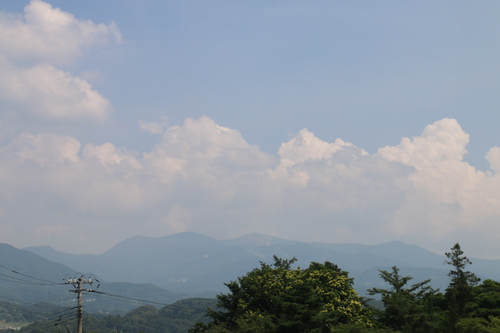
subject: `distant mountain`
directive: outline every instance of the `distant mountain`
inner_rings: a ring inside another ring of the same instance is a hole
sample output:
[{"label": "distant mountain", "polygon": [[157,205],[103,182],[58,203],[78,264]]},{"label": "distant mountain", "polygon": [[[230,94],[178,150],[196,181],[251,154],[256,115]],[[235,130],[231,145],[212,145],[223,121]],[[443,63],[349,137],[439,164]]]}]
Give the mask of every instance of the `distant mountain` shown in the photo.
[{"label": "distant mountain", "polygon": [[443,268],[444,257],[427,250],[418,246],[398,241],[395,241],[386,243],[374,245],[346,244],[313,243],[311,245],[328,249],[337,252],[355,254],[369,254],[387,258],[400,262],[404,262],[406,266],[413,267],[424,267]]},{"label": "distant mountain", "polygon": [[[58,263],[26,250],[21,250],[7,244],[0,244],[0,295],[5,303],[17,301],[23,303],[49,302],[62,306],[74,305],[75,294],[69,292],[74,286],[64,284],[65,278],[78,276],[82,274],[64,264]],[[102,279],[99,291],[132,298],[137,298],[164,303],[172,303],[182,298],[180,296],[151,284],[143,284],[107,282]],[[116,300],[101,294],[88,293],[85,305],[87,311],[127,311],[143,304],[129,299],[125,302]],[[60,253],[48,247],[40,247],[39,250],[49,257],[53,256],[61,259],[72,255]],[[85,275],[91,271],[79,270]],[[97,287],[96,283],[93,288]]]},{"label": "distant mountain", "polygon": [[31,252],[17,249],[10,245],[6,244],[0,244],[0,293],[3,297],[30,303],[53,300],[61,302],[68,299],[68,290],[67,286],[57,284],[62,283],[66,274],[74,275],[76,271],[65,266],[59,263],[52,262]]},{"label": "distant mountain", "polygon": [[[450,268],[443,264],[445,257],[431,252],[418,246],[399,242],[392,242],[374,245],[319,243],[309,243],[283,239],[263,234],[250,234],[239,238],[220,241],[194,232],[186,232],[163,237],[152,237],[136,236],[125,240],[101,255],[75,255],[59,252],[47,247],[34,247],[25,249],[41,256],[85,272],[91,272],[108,281],[124,281],[136,283],[150,283],[175,292],[187,297],[212,297],[218,293],[227,291],[224,284],[259,266],[260,261],[271,263],[273,255],[283,258],[297,257],[297,266],[306,267],[312,261],[320,262],[329,261],[336,264],[355,278],[355,287],[362,294],[370,287],[382,285],[378,269],[388,270],[393,266],[399,266],[402,274],[414,276],[413,283],[431,278],[433,287],[445,290],[449,280],[447,274]],[[483,278],[500,279],[500,260],[471,259],[474,263],[469,269]]]},{"label": "distant mountain", "polygon": [[238,238],[226,240],[218,241],[221,243],[228,246],[245,247],[267,246],[274,245],[282,245],[299,244],[304,242],[283,239],[273,236],[263,234],[255,233],[251,233]]}]

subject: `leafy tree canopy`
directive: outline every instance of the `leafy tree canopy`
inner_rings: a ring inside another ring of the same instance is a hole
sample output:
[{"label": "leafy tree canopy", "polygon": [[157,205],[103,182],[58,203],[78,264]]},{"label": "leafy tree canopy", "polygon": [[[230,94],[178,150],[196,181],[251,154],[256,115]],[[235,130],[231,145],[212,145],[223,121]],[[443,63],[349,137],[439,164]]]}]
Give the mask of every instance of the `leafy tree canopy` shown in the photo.
[{"label": "leafy tree canopy", "polygon": [[449,260],[445,260],[445,263],[450,265],[453,267],[448,274],[451,278],[450,288],[462,288],[476,285],[481,280],[475,274],[465,270],[465,266],[473,264],[465,255],[459,243],[457,243],[452,247],[450,252],[446,252],[445,254],[448,259]]},{"label": "leafy tree canopy", "polygon": [[446,296],[448,299],[448,309],[447,314],[448,320],[448,324],[450,328],[450,332],[458,332],[461,330],[457,324],[459,320],[465,318],[467,315],[468,310],[466,306],[469,302],[473,301],[472,289],[481,280],[474,273],[465,270],[466,266],[473,264],[464,254],[458,242],[451,248],[450,252],[446,252],[445,254],[448,259],[444,262],[452,266],[448,275],[450,276],[451,280],[449,286],[446,291]]},{"label": "leafy tree canopy", "polygon": [[373,295],[380,294],[385,308],[379,315],[379,321],[386,326],[403,331],[421,332],[434,331],[433,323],[435,319],[432,312],[431,296],[438,292],[427,285],[431,280],[427,280],[408,286],[407,285],[413,277],[400,275],[398,267],[393,266],[391,271],[379,270],[381,278],[390,285],[390,289],[375,288],[369,289],[368,294]]},{"label": "leafy tree canopy", "polygon": [[261,266],[234,281],[225,284],[229,289],[229,294],[219,294],[217,306],[221,311],[209,310],[207,315],[214,320],[207,325],[199,324],[190,332],[323,332],[330,332],[336,326],[340,324],[355,324],[364,327],[372,326],[369,312],[363,305],[361,299],[352,286],[353,282],[346,273],[330,262],[322,264],[313,262],[307,269],[292,269],[291,266],[296,259],[286,260],[275,257],[273,266],[261,262]]}]

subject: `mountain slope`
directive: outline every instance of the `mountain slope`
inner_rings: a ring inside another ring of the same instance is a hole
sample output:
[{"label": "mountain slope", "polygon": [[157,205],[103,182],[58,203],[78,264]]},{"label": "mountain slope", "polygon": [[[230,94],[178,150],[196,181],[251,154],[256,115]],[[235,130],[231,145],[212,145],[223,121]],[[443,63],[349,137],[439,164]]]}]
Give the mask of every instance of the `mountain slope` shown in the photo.
[{"label": "mountain slope", "polygon": [[[75,294],[67,291],[74,289],[73,285],[64,284],[65,278],[82,276],[76,270],[60,263],[54,262],[26,250],[21,250],[6,244],[0,244],[0,295],[11,300],[27,303],[48,302],[62,306],[73,306]],[[153,285],[144,285],[129,283],[108,282],[101,280],[99,291],[134,298],[138,298],[165,303],[172,303],[182,297]],[[101,295],[89,293],[87,298],[86,307],[87,311],[127,311],[144,303],[127,300],[128,302],[113,300],[105,295]],[[41,252],[63,257],[62,253],[42,247]],[[85,273],[90,271],[80,271]],[[97,287],[96,283],[93,288]]]},{"label": "mountain slope", "polygon": [[[162,237],[135,236],[120,243],[102,255],[72,255],[61,253],[45,247],[27,248],[31,251],[52,260],[71,265],[81,271],[89,271],[109,281],[125,281],[137,283],[151,283],[187,296],[212,297],[218,293],[226,291],[224,284],[259,266],[260,261],[271,263],[273,255],[283,258],[297,257],[297,266],[305,267],[312,261],[320,262],[329,261],[336,264],[355,278],[355,287],[362,293],[371,286],[381,283],[378,269],[388,270],[393,266],[398,266],[403,274],[414,276],[414,282],[432,278],[434,287],[444,290],[448,283],[449,266],[443,265],[445,257],[431,252],[418,246],[399,242],[392,242],[374,245],[317,243],[309,243],[283,239],[272,236],[259,234],[251,234],[235,239],[219,241],[197,233],[188,232]],[[473,259],[474,264],[469,269],[482,278],[500,279],[500,261]]]}]

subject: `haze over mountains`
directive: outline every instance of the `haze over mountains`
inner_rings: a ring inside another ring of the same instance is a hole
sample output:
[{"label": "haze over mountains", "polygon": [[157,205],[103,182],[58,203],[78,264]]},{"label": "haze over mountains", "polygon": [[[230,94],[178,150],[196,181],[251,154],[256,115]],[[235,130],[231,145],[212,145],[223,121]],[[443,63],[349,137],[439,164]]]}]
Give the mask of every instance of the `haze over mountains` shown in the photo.
[{"label": "haze over mountains", "polygon": [[[198,233],[186,232],[163,237],[150,237],[138,236],[132,237],[118,244],[103,254],[97,255],[84,254],[78,255],[59,252],[47,246],[31,247],[24,249],[52,261],[65,265],[81,272],[92,273],[106,281],[154,284],[177,294],[181,297],[214,297],[217,293],[226,291],[224,283],[233,280],[258,266],[260,261],[271,263],[273,255],[283,258],[297,257],[297,266],[305,267],[312,261],[320,262],[329,261],[334,263],[344,270],[349,272],[349,276],[355,278],[355,286],[360,294],[364,294],[367,288],[381,284],[378,269],[389,269],[393,266],[399,266],[402,274],[414,277],[413,284],[431,277],[433,286],[444,291],[449,281],[447,276],[450,267],[444,264],[445,256],[433,253],[418,246],[397,242],[373,245],[320,243],[309,243],[290,240],[259,234],[249,234],[239,238],[219,241]],[[500,280],[500,260],[472,259],[473,264],[468,268],[483,279]]]},{"label": "haze over mountains", "polygon": [[[76,304],[76,294],[68,292],[74,289],[73,285],[64,283],[68,277],[79,277],[83,274],[63,264],[51,261],[28,251],[17,249],[7,244],[0,244],[0,297],[3,302],[19,304],[32,304],[40,302],[49,302],[60,306],[71,307]],[[113,282],[102,280],[92,285],[85,285],[85,287],[107,293],[128,297],[127,302],[100,294],[89,293],[85,298],[85,310],[91,312],[121,312],[128,311],[143,304],[129,299],[132,298],[139,298],[154,302],[171,303],[182,297],[152,284],[136,284],[128,282]]]}]

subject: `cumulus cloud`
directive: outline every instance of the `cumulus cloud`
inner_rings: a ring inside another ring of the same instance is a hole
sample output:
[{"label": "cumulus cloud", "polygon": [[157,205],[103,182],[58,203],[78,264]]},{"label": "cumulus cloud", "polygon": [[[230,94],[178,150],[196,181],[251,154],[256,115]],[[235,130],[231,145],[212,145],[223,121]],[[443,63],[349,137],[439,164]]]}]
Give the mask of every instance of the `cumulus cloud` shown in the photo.
[{"label": "cumulus cloud", "polygon": [[109,25],[96,24],[91,21],[77,19],[71,14],[60,10],[41,0],[33,0],[25,7],[24,14],[17,15],[0,12],[0,105],[2,109],[2,122],[5,127],[11,126],[12,121],[21,122],[28,119],[55,121],[78,121],[83,120],[104,121],[112,110],[110,102],[93,88],[87,80],[57,68],[58,65],[70,65],[84,54],[90,47],[122,42],[118,27],[113,23]]},{"label": "cumulus cloud", "polygon": [[[301,187],[307,186],[312,175],[318,176],[324,172],[329,173],[334,170],[340,174],[355,172],[354,169],[346,168],[344,163],[350,163],[353,157],[355,159],[368,154],[364,150],[356,147],[352,144],[339,139],[332,143],[325,142],[318,138],[311,132],[306,129],[303,129],[289,141],[282,144],[278,152],[280,159],[280,163],[274,170],[270,170],[271,176],[276,180],[280,179],[284,184]],[[324,169],[324,166],[328,166],[328,170]],[[323,183],[319,180],[318,184]],[[347,160],[343,159],[347,156]],[[314,170],[314,173],[309,172]]]},{"label": "cumulus cloud", "polygon": [[89,159],[95,158],[103,167],[121,165],[125,163],[129,165],[132,169],[140,169],[143,167],[141,165],[134,156],[118,148],[112,144],[108,142],[101,145],[87,144],[84,148],[82,154],[83,158]]},{"label": "cumulus cloud", "polygon": [[398,146],[394,147],[384,147],[379,150],[379,154],[390,161],[397,161],[414,167],[418,170],[439,166],[442,161],[461,161],[467,152],[466,147],[469,141],[469,135],[463,131],[457,121],[453,119],[446,118],[426,127],[421,136],[413,138],[413,141],[408,138],[403,138]]},{"label": "cumulus cloud", "polygon": [[84,120],[88,119],[102,121],[108,116],[112,109],[110,102],[91,87],[87,81],[55,68],[48,64],[42,64],[29,68],[15,68],[11,66],[0,66],[0,71],[4,75],[0,77],[0,98],[13,108],[24,113],[38,118],[54,120]]},{"label": "cumulus cloud", "polygon": [[[402,139],[399,145],[380,148],[378,152],[371,155],[361,148],[339,139],[332,143],[324,141],[305,129],[280,146],[277,156],[270,155],[247,143],[237,130],[221,126],[207,116],[169,127],[149,152],[139,154],[109,143],[83,145],[74,138],[50,133],[21,135],[0,150],[0,196],[5,204],[0,219],[3,241],[12,240],[17,229],[23,230],[21,243],[52,243],[67,251],[70,245],[91,246],[87,251],[103,250],[122,239],[137,234],[157,236],[188,230],[201,232],[219,238],[237,237],[247,232],[261,232],[289,238],[321,241],[375,243],[398,239],[444,251],[454,242],[464,239],[471,246],[477,244],[477,255],[489,255],[489,251],[500,250],[494,235],[500,230],[496,222],[500,214],[500,178],[495,171],[499,169],[500,148],[494,146],[487,155],[493,172],[478,171],[463,160],[469,137],[454,119],[444,119],[427,126],[420,136]],[[88,230],[81,231],[78,238],[70,231],[73,224],[86,224]],[[37,216],[37,224],[32,233],[26,232],[33,223],[33,216]],[[19,222],[18,227],[8,224],[13,219]]]},{"label": "cumulus cloud", "polygon": [[16,159],[22,163],[29,161],[34,162],[40,166],[57,165],[68,162],[74,163],[79,161],[80,142],[74,138],[69,136],[61,136],[49,133],[35,135],[24,133],[17,138],[2,151],[5,152],[10,152],[10,157]]},{"label": "cumulus cloud", "polygon": [[[154,146],[151,152],[145,154],[144,158],[160,178],[164,175],[178,171],[183,175],[190,175],[191,170],[201,170],[199,166],[214,171],[219,168],[260,168],[264,165],[269,164],[273,158],[259,151],[258,147],[250,145],[246,142],[238,131],[217,125],[213,120],[207,117],[202,117],[198,120],[187,119],[182,126],[172,126],[163,135],[160,143]],[[210,174],[204,173],[207,177],[211,178]]]},{"label": "cumulus cloud", "polygon": [[418,228],[417,225],[427,225],[427,237],[439,238],[456,228],[471,223],[475,212],[473,207],[478,207],[475,201],[483,196],[484,192],[474,193],[486,181],[486,175],[462,160],[467,151],[466,146],[469,140],[469,135],[463,131],[455,119],[444,119],[426,127],[421,136],[412,139],[403,138],[398,146],[380,148],[377,154],[392,162],[397,162],[413,167],[417,171],[408,178],[415,189],[415,192],[408,201],[395,212],[394,224],[403,233],[418,230],[422,232],[425,228]]},{"label": "cumulus cloud", "polygon": [[500,148],[498,147],[492,147],[488,152],[486,156],[487,161],[490,163],[490,168],[496,172],[496,173],[500,173]]},{"label": "cumulus cloud", "polygon": [[[289,164],[302,163],[308,160],[318,160],[331,158],[334,153],[345,147],[354,147],[353,144],[344,142],[342,139],[338,139],[333,143],[325,142],[314,136],[314,134],[306,129],[303,129],[289,141],[281,145],[278,153],[284,163]],[[361,150],[360,152],[364,155],[368,153]]]},{"label": "cumulus cloud", "polygon": [[29,63],[33,64],[44,62],[55,64],[69,64],[82,55],[85,50],[94,45],[103,45],[111,42],[120,43],[122,39],[120,32],[116,25],[112,22],[110,25],[96,24],[89,20],[81,20],[76,18],[71,14],[52,7],[49,3],[39,0],[33,0],[24,8],[24,15],[17,15],[0,12],[0,47],[2,54],[12,62]]}]

